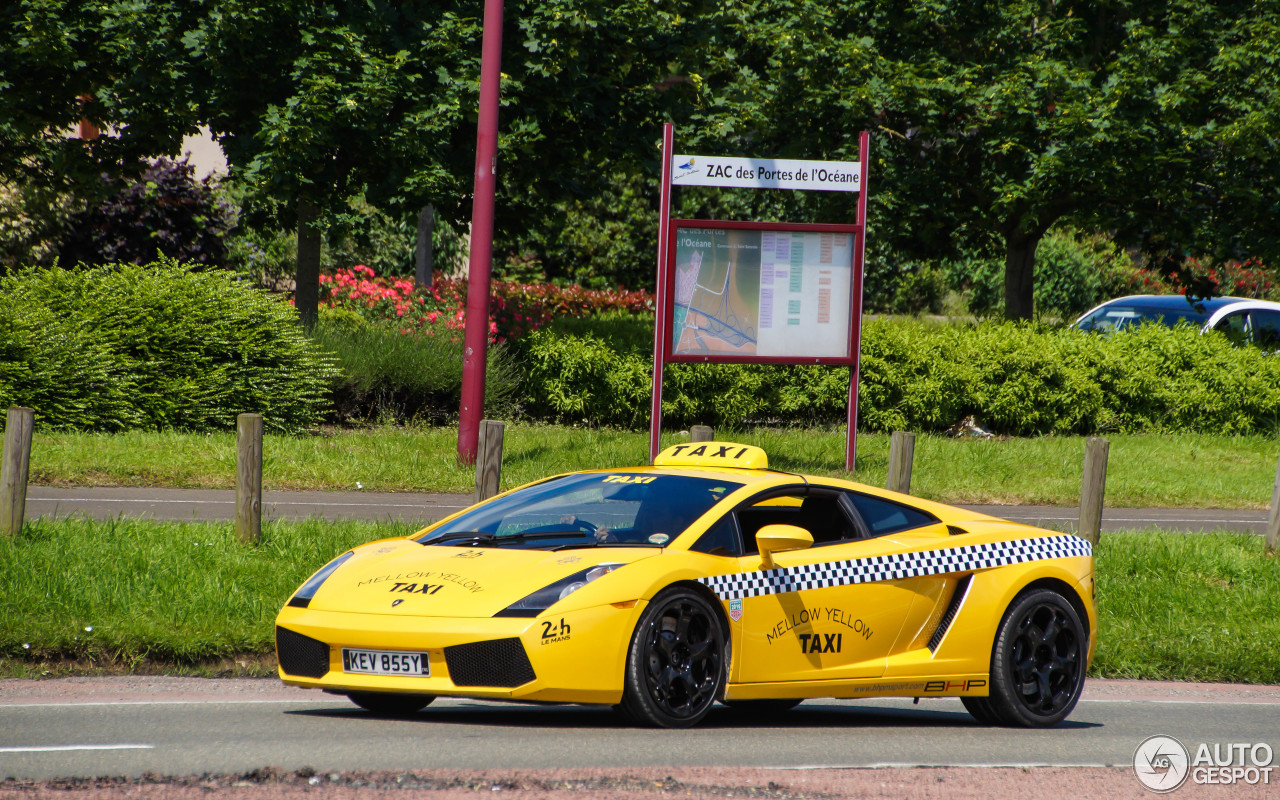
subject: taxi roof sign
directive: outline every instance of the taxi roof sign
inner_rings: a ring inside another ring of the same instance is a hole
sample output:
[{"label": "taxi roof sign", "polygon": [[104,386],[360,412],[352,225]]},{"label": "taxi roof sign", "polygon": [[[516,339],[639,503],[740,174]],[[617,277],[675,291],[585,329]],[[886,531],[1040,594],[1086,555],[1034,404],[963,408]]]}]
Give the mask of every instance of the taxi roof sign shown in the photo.
[{"label": "taxi roof sign", "polygon": [[764,450],[758,447],[729,442],[716,442],[715,441],[676,445],[663,450],[654,460],[654,466],[690,466],[747,469],[768,469],[768,458]]}]

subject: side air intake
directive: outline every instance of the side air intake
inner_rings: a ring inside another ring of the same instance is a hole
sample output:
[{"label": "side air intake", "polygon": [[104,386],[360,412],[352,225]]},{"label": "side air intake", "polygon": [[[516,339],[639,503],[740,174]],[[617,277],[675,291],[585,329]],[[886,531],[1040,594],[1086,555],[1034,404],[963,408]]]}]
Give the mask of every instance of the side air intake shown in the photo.
[{"label": "side air intake", "polygon": [[972,579],[972,575],[965,575],[958,583],[945,612],[927,645],[931,652],[936,652],[957,615],[968,593]]},{"label": "side air intake", "polygon": [[329,672],[330,647],[325,643],[287,629],[276,626],[276,647],[280,667],[287,674],[319,679]]}]

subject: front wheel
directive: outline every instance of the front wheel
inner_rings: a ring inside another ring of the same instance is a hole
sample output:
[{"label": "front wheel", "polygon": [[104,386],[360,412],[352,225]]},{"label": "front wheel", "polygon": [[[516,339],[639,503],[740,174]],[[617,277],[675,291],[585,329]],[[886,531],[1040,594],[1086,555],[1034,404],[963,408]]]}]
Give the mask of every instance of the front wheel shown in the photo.
[{"label": "front wheel", "polygon": [[634,632],[628,652],[622,708],[635,722],[658,727],[689,727],[702,720],[723,692],[728,663],[725,635],[718,612],[704,597],[694,591],[677,587],[660,592],[645,610]]},{"label": "front wheel", "polygon": [[[992,656],[990,696],[984,704],[995,719],[1007,725],[1019,727],[1046,727],[1055,725],[1067,717],[1079,700],[1084,685],[1087,651],[1087,636],[1078,614],[1069,602],[1057,592],[1042,589],[1026,592],[1015,599],[1001,622]],[[974,713],[981,720],[983,715]]]},{"label": "front wheel", "polygon": [[350,692],[347,697],[358,706],[380,716],[402,716],[412,714],[420,710],[429,704],[436,698],[432,695],[395,693],[363,692]]}]

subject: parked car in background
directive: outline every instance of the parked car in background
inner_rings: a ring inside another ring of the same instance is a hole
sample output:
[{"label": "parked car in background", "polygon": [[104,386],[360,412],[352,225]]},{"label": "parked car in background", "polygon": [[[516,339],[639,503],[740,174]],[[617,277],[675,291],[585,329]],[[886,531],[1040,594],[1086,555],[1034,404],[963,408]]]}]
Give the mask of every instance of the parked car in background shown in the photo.
[{"label": "parked car in background", "polygon": [[1111,300],[1092,309],[1077,319],[1073,326],[1086,331],[1112,332],[1138,326],[1149,322],[1174,327],[1179,324],[1193,325],[1202,332],[1214,330],[1223,332],[1238,344],[1253,344],[1269,350],[1280,349],[1280,303],[1268,301],[1224,296],[1204,299],[1180,295],[1134,295]]}]

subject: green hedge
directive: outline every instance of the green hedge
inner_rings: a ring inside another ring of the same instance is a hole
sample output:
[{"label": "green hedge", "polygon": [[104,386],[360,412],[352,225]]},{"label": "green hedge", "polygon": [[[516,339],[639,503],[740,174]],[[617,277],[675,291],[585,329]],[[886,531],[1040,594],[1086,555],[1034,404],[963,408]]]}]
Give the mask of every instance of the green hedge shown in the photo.
[{"label": "green hedge", "polygon": [[[943,325],[897,319],[877,319],[864,327],[860,389],[860,428],[872,431],[941,431],[970,415],[994,432],[1021,435],[1107,432],[1184,431],[1234,434],[1275,432],[1280,424],[1280,358],[1251,348],[1233,349],[1224,337],[1153,326],[1109,337],[1024,324]],[[662,414],[667,425],[707,424],[731,428],[758,423],[830,423],[844,420],[848,386],[848,369],[812,366],[698,365],[677,364],[667,367]],[[592,335],[543,330],[527,341],[526,410],[533,417],[636,428],[647,426],[652,361],[637,337],[630,347]]]},{"label": "green hedge", "polygon": [[317,423],[328,402],[327,385],[335,370],[300,330],[293,309],[282,300],[254,289],[235,275],[223,271],[195,272],[175,261],[163,259],[148,265],[119,264],[81,270],[29,269],[0,280],[0,407],[19,405],[33,407],[40,427],[111,431],[131,428],[203,430],[233,428],[238,413],[261,412],[270,430],[295,431]]},{"label": "green hedge", "polygon": [[[352,310],[323,308],[311,337],[318,347],[331,355],[338,369],[329,381],[334,421],[443,422],[457,415],[460,407],[463,359],[461,333],[442,328],[439,334],[402,334],[393,327],[369,322]],[[495,417],[513,414],[520,378],[503,345],[491,345],[486,356],[486,413]]]}]

